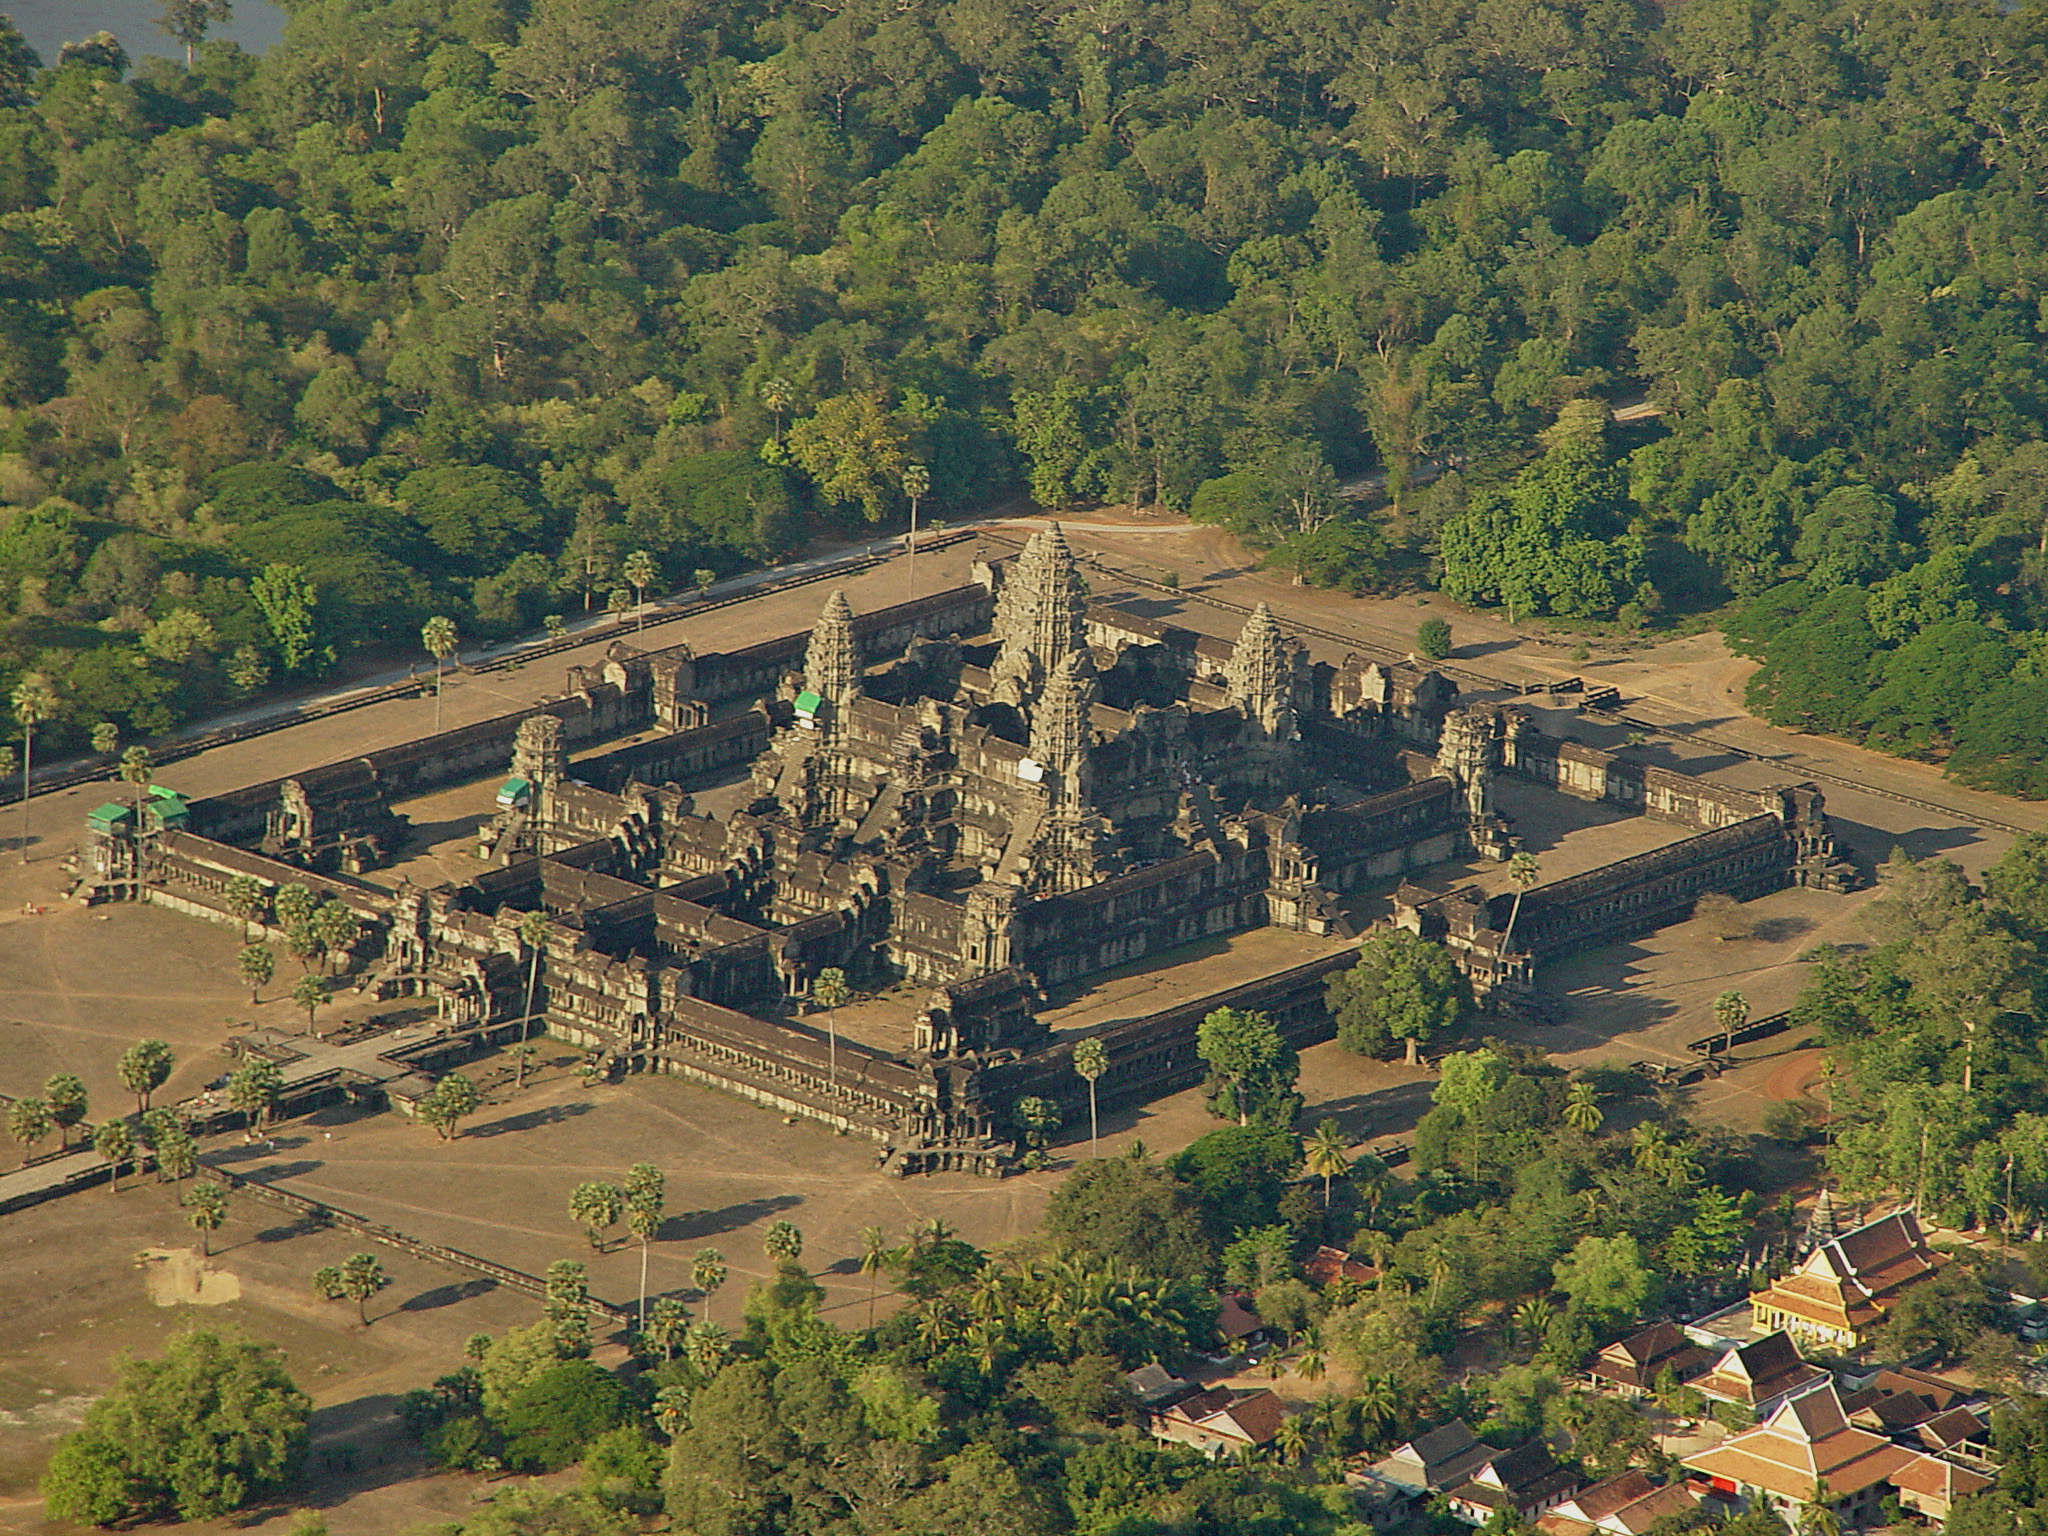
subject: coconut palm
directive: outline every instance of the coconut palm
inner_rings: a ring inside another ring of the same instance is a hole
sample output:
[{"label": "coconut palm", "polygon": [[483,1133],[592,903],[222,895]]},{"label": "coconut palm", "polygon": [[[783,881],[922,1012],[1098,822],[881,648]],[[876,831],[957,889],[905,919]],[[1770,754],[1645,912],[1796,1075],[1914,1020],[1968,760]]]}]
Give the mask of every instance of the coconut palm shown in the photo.
[{"label": "coconut palm", "polygon": [[185,1207],[189,1224],[200,1233],[202,1241],[202,1255],[210,1257],[210,1236],[224,1224],[228,1209],[227,1194],[219,1184],[208,1180],[197,1182],[186,1194],[180,1203]]},{"label": "coconut palm", "polygon": [[814,1004],[825,1011],[828,1025],[829,1080],[836,1090],[836,1062],[837,1054],[836,1009],[847,1004],[851,996],[844,971],[835,967],[822,969],[812,983],[811,998]]},{"label": "coconut palm", "polygon": [[1284,1418],[1275,1433],[1273,1443],[1275,1449],[1285,1465],[1291,1468],[1298,1468],[1306,1454],[1308,1446],[1307,1432],[1301,1414],[1291,1414]]},{"label": "coconut palm", "polygon": [[1360,1378],[1357,1405],[1361,1418],[1383,1431],[1391,1427],[1399,1410],[1401,1398],[1395,1383],[1391,1377],[1381,1374],[1368,1374]]},{"label": "coconut palm", "polygon": [[457,649],[458,633],[452,620],[445,616],[437,615],[428,619],[421,629],[421,644],[435,662],[435,700],[434,730],[437,735],[441,728],[441,708],[445,662]]},{"label": "coconut palm", "polygon": [[1089,1093],[1091,1159],[1097,1157],[1098,1125],[1096,1082],[1106,1071],[1109,1063],[1106,1048],[1098,1037],[1090,1037],[1080,1041],[1074,1046],[1071,1059],[1074,1070],[1087,1084]]},{"label": "coconut palm", "polygon": [[1322,1177],[1324,1185],[1326,1211],[1330,1207],[1332,1179],[1348,1171],[1348,1143],[1334,1119],[1325,1118],[1304,1142],[1306,1171],[1312,1176]]},{"label": "coconut palm", "polygon": [[1597,1131],[1604,1121],[1604,1115],[1598,1105],[1598,1092],[1590,1082],[1580,1079],[1571,1083],[1567,1092],[1567,1099],[1561,1117],[1567,1126],[1589,1136]]},{"label": "coconut palm", "polygon": [[53,716],[58,708],[57,695],[49,677],[40,671],[23,674],[10,695],[14,715],[23,732],[22,859],[25,864],[30,860],[30,802],[32,793],[33,743],[36,727]]}]

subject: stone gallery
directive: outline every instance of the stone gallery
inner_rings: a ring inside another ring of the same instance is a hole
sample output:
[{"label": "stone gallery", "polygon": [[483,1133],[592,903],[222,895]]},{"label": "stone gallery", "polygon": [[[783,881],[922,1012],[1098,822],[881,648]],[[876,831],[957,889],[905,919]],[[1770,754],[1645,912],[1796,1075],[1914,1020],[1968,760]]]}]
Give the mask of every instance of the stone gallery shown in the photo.
[{"label": "stone gallery", "polygon": [[[1018,1100],[1086,1101],[1070,1057],[1079,1038],[1099,1037],[1110,1062],[1096,1089],[1103,1104],[1145,1100],[1200,1081],[1195,1025],[1217,1006],[1263,1009],[1297,1045],[1330,1036],[1322,981],[1353,958],[1363,901],[1392,893],[1392,919],[1448,946],[1488,1008],[1529,1008],[1536,964],[1568,950],[1682,919],[1708,891],[1748,898],[1793,883],[1838,889],[1847,879],[1814,786],[1739,791],[1547,736],[1514,704],[1467,704],[1439,672],[1358,660],[1317,664],[1261,604],[1230,645],[1086,597],[1072,549],[1054,524],[964,586],[864,616],[834,591],[812,630],[727,653],[614,645],[598,673],[573,668],[566,694],[514,714],[206,800],[157,799],[95,817],[87,882],[95,894],[268,924],[236,906],[296,882],[355,911],[359,985],[376,997],[432,997],[452,1027],[543,1016],[549,1033],[587,1048],[602,1071],[667,1071],[874,1139],[897,1170],[1008,1167]],[[1692,829],[1674,844],[1526,893],[1520,913],[1472,888],[1427,894],[1405,878],[1457,859],[1508,859],[1517,840],[1493,801],[1500,774]],[[1301,936],[1287,963],[1147,1015],[1051,1029],[1046,997],[1116,968],[1176,966],[1187,947],[1263,928]],[[430,888],[371,880],[406,836],[394,803],[502,773],[472,878]],[[911,997],[899,1020],[846,1033],[813,993],[828,970],[865,996]],[[738,781],[737,799],[713,816],[697,800]]]}]

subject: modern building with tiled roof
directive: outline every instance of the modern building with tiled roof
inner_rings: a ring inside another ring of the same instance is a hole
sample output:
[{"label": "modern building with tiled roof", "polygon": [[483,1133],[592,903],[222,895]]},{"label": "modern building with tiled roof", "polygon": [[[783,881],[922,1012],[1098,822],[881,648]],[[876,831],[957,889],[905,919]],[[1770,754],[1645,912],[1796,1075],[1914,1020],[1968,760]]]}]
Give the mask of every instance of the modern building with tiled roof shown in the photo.
[{"label": "modern building with tiled roof", "polygon": [[1668,1368],[1676,1379],[1683,1383],[1704,1372],[1714,1361],[1713,1355],[1687,1337],[1676,1325],[1668,1321],[1655,1324],[1599,1350],[1587,1368],[1588,1375],[1599,1383],[1628,1396],[1644,1396],[1652,1390],[1658,1377]]},{"label": "modern building with tiled roof", "polygon": [[1758,1328],[1783,1329],[1839,1349],[1859,1348],[1907,1289],[1934,1276],[1949,1259],[1929,1246],[1911,1210],[1900,1210],[1814,1248],[1795,1269],[1753,1296],[1751,1305]]},{"label": "modern building with tiled roof", "polygon": [[1703,1374],[1690,1384],[1707,1398],[1748,1408],[1762,1418],[1787,1398],[1830,1381],[1827,1371],[1804,1360],[1791,1337],[1781,1330],[1757,1340],[1730,1348]]},{"label": "modern building with tiled roof", "polygon": [[1990,1479],[1852,1426],[1832,1383],[1783,1401],[1760,1426],[1683,1460],[1699,1490],[1752,1506],[1763,1503],[1794,1524],[1818,1487],[1826,1492],[1833,1513],[1845,1526],[1869,1523],[1883,1498],[1896,1491],[1902,1503],[1937,1521],[1944,1520],[1956,1497],[1990,1487]]}]

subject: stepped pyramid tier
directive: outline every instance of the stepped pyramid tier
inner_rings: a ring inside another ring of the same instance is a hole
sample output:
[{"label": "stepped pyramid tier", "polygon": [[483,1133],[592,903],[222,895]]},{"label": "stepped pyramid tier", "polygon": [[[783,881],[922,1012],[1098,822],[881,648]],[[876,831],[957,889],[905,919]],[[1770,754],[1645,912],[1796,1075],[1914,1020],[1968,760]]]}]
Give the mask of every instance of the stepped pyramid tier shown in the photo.
[{"label": "stepped pyramid tier", "polygon": [[862,668],[859,650],[853,634],[853,615],[843,591],[834,589],[813,629],[805,653],[803,678],[805,690],[842,709],[859,688]]},{"label": "stepped pyramid tier", "polygon": [[1053,523],[1032,535],[998,594],[993,630],[1001,646],[991,674],[997,691],[1020,708],[1031,703],[1067,655],[1086,646],[1085,602],[1072,551],[1059,524]]},{"label": "stepped pyramid tier", "polygon": [[1226,683],[1232,702],[1238,705],[1249,719],[1258,721],[1268,735],[1284,739],[1296,734],[1292,707],[1291,666],[1285,643],[1268,605],[1263,601],[1257,604],[1235,643],[1226,670]]}]

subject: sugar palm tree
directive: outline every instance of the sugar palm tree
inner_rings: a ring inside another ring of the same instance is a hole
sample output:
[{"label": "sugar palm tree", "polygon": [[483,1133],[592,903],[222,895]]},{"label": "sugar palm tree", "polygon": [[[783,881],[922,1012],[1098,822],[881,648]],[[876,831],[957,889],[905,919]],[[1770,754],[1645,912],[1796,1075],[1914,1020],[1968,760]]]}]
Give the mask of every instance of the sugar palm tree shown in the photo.
[{"label": "sugar palm tree", "polygon": [[43,1098],[48,1107],[51,1119],[59,1134],[61,1146],[68,1149],[69,1129],[85,1122],[89,1106],[88,1092],[82,1079],[72,1073],[58,1073],[49,1078],[44,1085]]},{"label": "sugar palm tree", "polygon": [[1591,1082],[1581,1079],[1571,1083],[1567,1092],[1567,1099],[1561,1117],[1567,1126],[1589,1136],[1597,1131],[1604,1121],[1604,1115],[1598,1105],[1598,1094]]},{"label": "sugar palm tree", "polygon": [[630,553],[622,566],[622,575],[633,588],[636,611],[636,633],[644,629],[644,589],[654,581],[657,571],[650,551],[641,548]]},{"label": "sugar palm tree", "polygon": [[149,1039],[138,1042],[123,1053],[117,1065],[117,1072],[124,1087],[136,1095],[138,1115],[148,1110],[153,1092],[168,1080],[174,1065],[173,1052],[168,1044],[160,1040]]},{"label": "sugar palm tree", "polygon": [[877,1224],[862,1227],[859,1236],[862,1250],[858,1263],[858,1272],[868,1277],[870,1281],[867,1315],[867,1326],[872,1328],[875,1299],[879,1275],[893,1259],[894,1253],[885,1230]]},{"label": "sugar palm tree", "polygon": [[1727,990],[1718,995],[1713,1001],[1713,1012],[1716,1024],[1724,1035],[1724,1052],[1732,1052],[1733,1034],[1743,1026],[1749,1016],[1750,1006],[1743,994],[1735,990]]},{"label": "sugar palm tree", "polygon": [[302,1008],[306,1011],[308,1020],[308,1032],[319,1038],[316,1023],[317,1010],[328,998],[327,984],[321,977],[308,973],[298,978],[293,987],[291,999],[295,1006]]},{"label": "sugar palm tree", "polygon": [[134,876],[136,888],[139,892],[146,882],[146,870],[141,855],[141,835],[146,829],[144,823],[144,796],[153,778],[153,765],[148,748],[136,744],[121,755],[119,770],[120,778],[133,787],[135,824],[137,838]]},{"label": "sugar palm tree", "polygon": [[127,1122],[118,1119],[105,1122],[93,1135],[93,1147],[110,1168],[110,1185],[112,1192],[118,1193],[118,1181],[122,1164],[135,1155],[135,1139]]},{"label": "sugar palm tree", "polygon": [[273,979],[275,972],[275,952],[266,944],[249,944],[240,951],[237,960],[237,969],[240,979],[248,984],[250,991],[250,1002],[252,1006],[259,1002],[261,988]]},{"label": "sugar palm tree", "polygon": [[725,1362],[730,1350],[730,1336],[723,1327],[707,1320],[702,1320],[689,1327],[683,1352],[701,1376],[708,1378],[715,1376]]},{"label": "sugar palm tree", "polygon": [[548,923],[545,912],[533,911],[522,917],[518,926],[518,936],[529,952],[529,970],[520,1036],[521,1052],[517,1057],[517,1074],[516,1089],[523,1090],[527,1058],[525,1054],[530,1031],[539,962],[547,939]]},{"label": "sugar palm tree", "polygon": [[229,882],[225,894],[225,909],[241,923],[243,943],[247,944],[249,939],[248,925],[262,912],[265,901],[263,886],[254,876],[237,876]]},{"label": "sugar palm tree", "polygon": [[1508,861],[1508,875],[1516,888],[1509,919],[1504,929],[1496,956],[1496,968],[1506,953],[1525,893],[1539,881],[1541,872],[1539,862],[1533,854],[1526,852],[1515,852]]},{"label": "sugar palm tree", "polygon": [[836,1056],[837,1052],[836,1009],[850,1001],[850,993],[844,971],[836,967],[822,969],[812,983],[811,996],[813,1003],[825,1011],[828,1024],[829,1080],[836,1090]]},{"label": "sugar palm tree", "polygon": [[1325,1118],[1304,1142],[1306,1172],[1323,1179],[1326,1211],[1330,1208],[1332,1179],[1348,1170],[1348,1143],[1334,1119]]},{"label": "sugar palm tree", "polygon": [[56,1127],[48,1106],[41,1098],[25,1097],[12,1102],[7,1111],[8,1134],[23,1145],[22,1165],[26,1165],[33,1157],[35,1149]]},{"label": "sugar palm tree", "polygon": [[725,1282],[728,1275],[728,1267],[722,1254],[716,1249],[706,1248],[698,1252],[692,1260],[691,1283],[704,1297],[707,1322],[710,1299]]},{"label": "sugar palm tree", "polygon": [[46,674],[37,671],[24,674],[11,692],[11,703],[16,720],[23,732],[22,861],[27,864],[30,858],[30,802],[32,793],[33,743],[36,727],[53,716],[59,704],[54,687]]},{"label": "sugar palm tree", "polygon": [[455,652],[458,642],[458,633],[452,620],[441,614],[428,619],[421,629],[421,644],[435,662],[435,703],[434,730],[437,735],[441,728],[441,706],[445,662]]},{"label": "sugar palm tree", "polygon": [[920,501],[930,490],[931,481],[928,466],[919,462],[904,464],[901,474],[902,489],[909,501],[909,521],[905,544],[907,564],[908,597],[914,600],[916,595],[915,580],[915,565],[917,518]]},{"label": "sugar palm tree", "polygon": [[1107,1050],[1098,1037],[1089,1037],[1076,1043],[1072,1052],[1072,1064],[1075,1071],[1087,1084],[1089,1094],[1091,1159],[1098,1157],[1098,1121],[1096,1083],[1108,1068]]},{"label": "sugar palm tree", "polygon": [[786,1220],[776,1220],[766,1230],[763,1237],[763,1246],[766,1253],[780,1265],[796,1264],[800,1259],[803,1249],[803,1234],[793,1223]]},{"label": "sugar palm tree", "polygon": [[605,1244],[605,1233],[619,1222],[625,1207],[625,1193],[619,1186],[607,1181],[593,1180],[579,1183],[573,1187],[567,1207],[572,1219],[582,1225],[593,1250],[603,1252]]},{"label": "sugar palm tree", "polygon": [[628,1171],[624,1187],[626,1223],[630,1232],[639,1240],[641,1248],[639,1303],[640,1327],[645,1331],[647,1318],[646,1281],[649,1245],[661,1226],[665,1204],[665,1177],[660,1169],[651,1162],[635,1163]]},{"label": "sugar palm tree", "polygon": [[220,1185],[210,1180],[197,1181],[180,1202],[187,1209],[187,1220],[201,1235],[203,1256],[210,1257],[210,1236],[224,1224],[228,1210],[227,1194]]}]

